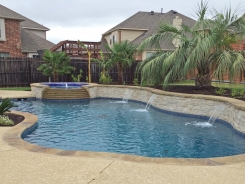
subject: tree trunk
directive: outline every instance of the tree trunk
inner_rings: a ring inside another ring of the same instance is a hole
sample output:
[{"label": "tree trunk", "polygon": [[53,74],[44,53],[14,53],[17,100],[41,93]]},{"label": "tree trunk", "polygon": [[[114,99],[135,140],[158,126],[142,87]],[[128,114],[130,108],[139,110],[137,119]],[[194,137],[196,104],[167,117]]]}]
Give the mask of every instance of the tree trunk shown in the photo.
[{"label": "tree trunk", "polygon": [[118,63],[117,67],[118,69],[118,84],[121,84],[119,85],[123,84],[123,67],[121,63]]},{"label": "tree trunk", "polygon": [[53,73],[54,81],[54,82],[58,82],[58,76],[57,72],[55,72]]},{"label": "tree trunk", "polygon": [[210,74],[208,73],[204,74],[197,74],[195,81],[195,86],[200,87],[210,87],[211,85],[211,83]]}]

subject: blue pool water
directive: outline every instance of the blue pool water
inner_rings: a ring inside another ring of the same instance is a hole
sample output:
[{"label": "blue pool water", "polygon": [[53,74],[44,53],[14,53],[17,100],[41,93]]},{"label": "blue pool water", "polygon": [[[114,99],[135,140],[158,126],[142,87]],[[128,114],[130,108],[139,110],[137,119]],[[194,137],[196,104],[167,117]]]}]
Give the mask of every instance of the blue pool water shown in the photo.
[{"label": "blue pool water", "polygon": [[72,89],[76,88],[80,88],[85,85],[88,85],[88,83],[82,82],[50,82],[48,83],[41,83],[41,84],[50,86],[50,88],[62,88],[66,89],[67,88],[71,89],[72,87]]},{"label": "blue pool water", "polygon": [[88,101],[70,102],[44,101],[29,101],[15,102],[19,105],[16,110],[31,112],[39,116],[38,126],[29,133],[23,135],[23,139],[31,143],[47,147],[68,150],[84,150],[100,152],[112,152],[139,155],[151,157],[164,157],[203,158],[233,155],[245,153],[245,141],[244,136],[239,134],[226,124],[221,122],[215,122],[213,126],[208,125],[206,119],[184,116],[168,113],[152,108],[147,112],[139,109],[144,109],[145,104],[133,102],[123,103],[109,103],[114,100],[102,99],[96,99]]}]

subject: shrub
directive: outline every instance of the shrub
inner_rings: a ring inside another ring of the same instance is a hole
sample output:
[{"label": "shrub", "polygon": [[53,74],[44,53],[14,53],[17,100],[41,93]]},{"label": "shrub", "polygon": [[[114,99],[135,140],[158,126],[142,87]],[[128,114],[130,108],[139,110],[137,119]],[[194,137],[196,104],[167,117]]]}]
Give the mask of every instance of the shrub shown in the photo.
[{"label": "shrub", "polygon": [[231,91],[231,96],[234,98],[242,98],[244,94],[245,90],[244,92],[244,89],[239,89],[233,88]]},{"label": "shrub", "polygon": [[4,116],[0,116],[0,125],[9,126],[14,125],[14,122],[8,118],[9,117],[2,115]]},{"label": "shrub", "polygon": [[139,83],[138,79],[135,78],[133,82],[133,85],[138,86],[138,81]]},{"label": "shrub", "polygon": [[80,81],[82,77],[82,74],[83,72],[81,68],[79,71],[79,74],[76,75],[74,74],[71,75],[73,83],[74,82],[80,82]]},{"label": "shrub", "polygon": [[99,81],[103,84],[110,84],[112,82],[112,78],[110,77],[108,73],[102,73],[102,71],[100,77]]},{"label": "shrub", "polygon": [[[7,98],[5,99],[3,99],[0,105],[0,115],[4,115],[7,111],[8,112],[10,111],[8,110],[14,106],[14,103],[9,100],[11,99]],[[1,101],[1,97],[0,99]]]},{"label": "shrub", "polygon": [[219,95],[223,95],[226,91],[226,89],[224,88],[218,88],[220,89],[216,89],[215,92],[215,93]]}]

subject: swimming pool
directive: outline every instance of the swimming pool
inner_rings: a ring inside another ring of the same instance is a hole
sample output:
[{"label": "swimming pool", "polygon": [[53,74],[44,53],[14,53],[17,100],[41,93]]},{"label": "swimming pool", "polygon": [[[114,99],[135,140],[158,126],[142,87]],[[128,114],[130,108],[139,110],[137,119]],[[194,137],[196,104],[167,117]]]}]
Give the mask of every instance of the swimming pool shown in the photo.
[{"label": "swimming pool", "polygon": [[63,149],[64,150],[80,150],[100,152],[111,152],[138,155],[152,157],[198,158],[203,158],[225,156],[240,154],[245,153],[245,140],[243,136],[226,124],[221,122],[215,122],[213,126],[207,126],[207,118],[205,119],[168,113],[151,107],[148,111],[137,111],[144,108],[146,104],[129,101],[129,103],[111,103],[113,100],[103,99],[94,99],[94,100],[66,102],[50,101],[43,101],[39,100],[35,101],[19,102],[18,110],[30,112],[37,115],[39,119],[36,127],[31,130],[25,132],[22,136],[23,139],[31,143],[46,147]]}]

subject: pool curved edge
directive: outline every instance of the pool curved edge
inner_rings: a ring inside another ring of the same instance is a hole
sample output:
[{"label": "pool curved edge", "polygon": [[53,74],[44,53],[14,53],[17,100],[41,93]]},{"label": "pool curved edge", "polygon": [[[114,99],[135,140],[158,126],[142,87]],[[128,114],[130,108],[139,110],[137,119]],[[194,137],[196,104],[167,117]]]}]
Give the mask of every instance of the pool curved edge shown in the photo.
[{"label": "pool curved edge", "polygon": [[14,111],[10,111],[12,113],[24,116],[26,118],[22,122],[13,127],[9,130],[3,134],[3,140],[9,145],[19,149],[39,153],[52,154],[54,155],[65,156],[86,157],[97,158],[115,160],[119,160],[132,162],[143,163],[165,164],[176,165],[191,165],[195,166],[199,165],[212,166],[225,165],[238,163],[245,162],[245,154],[224,157],[206,158],[155,158],[140,156],[123,154],[115,153],[102,152],[80,151],[73,151],[50,148],[39,146],[25,141],[21,138],[22,132],[26,131],[36,125],[38,119],[36,115],[24,112]]}]

